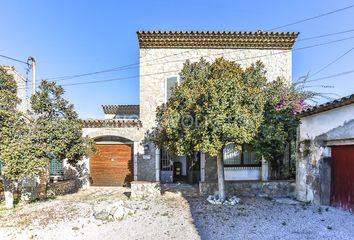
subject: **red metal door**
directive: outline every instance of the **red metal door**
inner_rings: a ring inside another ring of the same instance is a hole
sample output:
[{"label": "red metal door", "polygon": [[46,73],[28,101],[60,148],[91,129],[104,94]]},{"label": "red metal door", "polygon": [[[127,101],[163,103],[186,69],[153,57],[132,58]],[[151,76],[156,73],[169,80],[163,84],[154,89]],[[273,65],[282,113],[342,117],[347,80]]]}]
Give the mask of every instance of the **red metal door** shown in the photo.
[{"label": "red metal door", "polygon": [[331,194],[331,203],[333,206],[349,210],[349,211],[354,212],[354,145],[345,145],[341,146],[332,146],[332,171]]}]

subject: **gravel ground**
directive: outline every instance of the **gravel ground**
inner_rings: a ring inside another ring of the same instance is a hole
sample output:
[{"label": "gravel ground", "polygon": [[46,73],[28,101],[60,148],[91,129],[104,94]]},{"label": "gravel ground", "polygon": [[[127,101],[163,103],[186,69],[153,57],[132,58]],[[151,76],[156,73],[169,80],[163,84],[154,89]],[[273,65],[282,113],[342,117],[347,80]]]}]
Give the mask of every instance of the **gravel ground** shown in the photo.
[{"label": "gravel ground", "polygon": [[[242,203],[236,206],[229,206],[211,205],[202,197],[197,194],[197,189],[191,186],[174,184],[166,186],[162,197],[155,200],[132,201],[127,197],[129,189],[121,188],[93,188],[43,202],[38,202],[27,205],[19,206],[13,211],[0,210],[0,239],[132,239],[186,239],[190,240],[199,239],[315,239],[354,239],[354,214],[330,207],[321,207],[296,203],[289,201],[274,201],[274,199],[258,198],[242,198]],[[95,206],[104,204],[108,205],[118,200],[125,200],[137,211],[121,221],[99,220],[92,217]]]}]

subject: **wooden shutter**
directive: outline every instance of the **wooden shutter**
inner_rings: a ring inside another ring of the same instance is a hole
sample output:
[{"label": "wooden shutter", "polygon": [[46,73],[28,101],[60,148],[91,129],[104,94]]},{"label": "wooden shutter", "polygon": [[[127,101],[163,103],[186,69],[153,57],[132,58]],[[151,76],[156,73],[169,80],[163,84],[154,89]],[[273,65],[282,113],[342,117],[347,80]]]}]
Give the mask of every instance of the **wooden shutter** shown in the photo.
[{"label": "wooden shutter", "polygon": [[166,101],[168,101],[172,94],[172,89],[178,82],[178,78],[176,77],[168,77],[166,80]]}]

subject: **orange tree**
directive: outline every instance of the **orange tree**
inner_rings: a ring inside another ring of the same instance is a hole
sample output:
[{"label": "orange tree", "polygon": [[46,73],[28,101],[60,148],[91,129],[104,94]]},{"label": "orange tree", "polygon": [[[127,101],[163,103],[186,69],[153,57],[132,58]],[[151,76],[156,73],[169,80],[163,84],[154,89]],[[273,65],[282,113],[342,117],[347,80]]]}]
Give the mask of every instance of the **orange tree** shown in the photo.
[{"label": "orange tree", "polygon": [[223,149],[228,143],[233,143],[237,146],[251,142],[257,133],[263,119],[264,108],[266,101],[265,89],[267,81],[263,64],[258,62],[245,69],[241,68],[239,64],[218,57],[214,62],[210,63],[202,59],[194,63],[186,62],[180,74],[183,84],[173,87],[172,96],[168,102],[157,109],[157,126],[154,130],[153,141],[157,145],[179,155],[185,155],[201,151],[217,158],[217,164],[219,199],[225,200]]}]

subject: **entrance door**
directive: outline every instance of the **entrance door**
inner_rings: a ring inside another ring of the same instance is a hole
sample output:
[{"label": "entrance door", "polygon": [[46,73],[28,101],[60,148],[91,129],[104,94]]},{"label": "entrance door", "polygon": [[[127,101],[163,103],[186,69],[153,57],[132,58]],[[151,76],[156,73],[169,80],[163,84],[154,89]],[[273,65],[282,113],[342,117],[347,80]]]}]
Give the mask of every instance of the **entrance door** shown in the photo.
[{"label": "entrance door", "polygon": [[332,146],[332,170],[331,193],[331,203],[333,206],[349,210],[349,211],[354,212],[354,145],[346,145],[342,146]]},{"label": "entrance door", "polygon": [[133,145],[129,144],[96,144],[97,153],[92,155],[90,159],[90,174],[93,186],[124,186],[129,185],[130,182],[133,181]]}]

